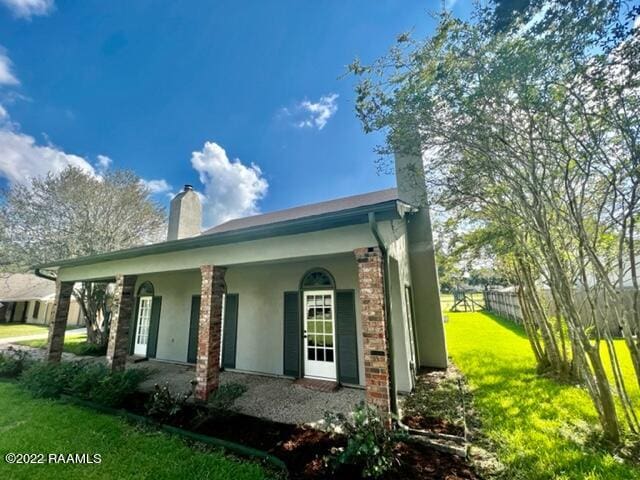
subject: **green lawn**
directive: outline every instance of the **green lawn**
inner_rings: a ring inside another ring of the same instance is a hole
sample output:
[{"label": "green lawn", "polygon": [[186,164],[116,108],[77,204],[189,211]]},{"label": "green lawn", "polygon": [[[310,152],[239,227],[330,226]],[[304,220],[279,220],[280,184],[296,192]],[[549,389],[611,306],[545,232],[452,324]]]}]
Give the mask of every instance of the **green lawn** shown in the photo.
[{"label": "green lawn", "polygon": [[[85,350],[86,340],[86,333],[74,334],[70,334],[66,333],[63,350],[66,352],[72,353],[78,355],[86,354]],[[47,344],[47,339],[38,339],[34,340],[26,340],[15,343],[21,345],[39,348],[45,348]]]},{"label": "green lawn", "polygon": [[2,323],[0,326],[0,338],[4,338],[22,336],[44,333],[47,333],[49,327],[45,325],[23,324],[19,323]]},{"label": "green lawn", "polygon": [[[238,480],[267,478],[265,471],[257,464],[233,459],[220,452],[188,447],[182,440],[154,431],[144,431],[115,417],[53,401],[33,399],[15,384],[0,382],[0,479],[44,479],[62,478],[66,480],[115,479],[229,479]],[[4,459],[7,452],[20,453],[78,453],[101,454],[102,462],[98,465],[8,465]]]},{"label": "green lawn", "polygon": [[[551,379],[536,376],[534,359],[523,330],[514,324],[483,313],[448,313],[447,338],[450,356],[466,376],[474,395],[475,406],[483,423],[483,431],[496,446],[499,459],[507,466],[506,479],[640,479],[640,469],[621,464],[611,454],[590,446],[590,434],[599,421],[587,393],[577,387],[559,384]],[[629,355],[623,355],[624,367],[631,386],[631,371]],[[636,389],[631,392],[636,399],[640,399],[640,392]]]}]

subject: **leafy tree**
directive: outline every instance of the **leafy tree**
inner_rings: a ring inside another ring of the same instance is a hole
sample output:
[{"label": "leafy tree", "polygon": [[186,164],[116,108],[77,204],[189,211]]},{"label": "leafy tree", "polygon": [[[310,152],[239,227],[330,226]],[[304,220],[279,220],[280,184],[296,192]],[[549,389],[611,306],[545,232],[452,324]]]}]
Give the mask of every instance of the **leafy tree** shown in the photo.
[{"label": "leafy tree", "polygon": [[[16,184],[2,193],[0,201],[0,265],[4,270],[17,271],[28,269],[31,265],[64,259],[98,254],[152,242],[159,239],[164,230],[164,209],[151,200],[149,191],[135,174],[129,171],[110,171],[99,177],[74,167],[69,167],[58,174],[49,174],[43,178],[33,178],[26,184]],[[88,342],[104,345],[108,337],[106,321],[111,292],[107,282],[85,282],[73,291],[86,320]]]},{"label": "leafy tree", "polygon": [[[496,250],[504,270],[519,286],[519,297],[532,347],[540,366],[561,375],[574,375],[584,382],[599,415],[605,437],[616,444],[621,438],[621,426],[610,385],[615,384],[625,422],[634,433],[640,431],[637,415],[622,381],[609,330],[601,319],[603,311],[612,312],[620,326],[640,383],[640,321],[636,250],[636,225],[640,211],[640,68],[640,29],[632,27],[640,8],[622,0],[589,0],[533,3],[505,19],[502,1],[497,8],[477,9],[474,21],[465,22],[443,12],[435,33],[422,43],[403,33],[388,55],[368,66],[356,61],[349,68],[358,77],[356,111],[366,131],[385,130],[387,143],[378,149],[382,155],[397,153],[422,155],[427,164],[428,182],[436,201],[452,211],[469,215],[492,235],[484,236],[485,244]],[[634,298],[632,311],[624,307],[623,287],[630,278]],[[612,378],[606,371],[599,351],[603,342],[614,366]],[[550,287],[554,316],[538,291],[541,282]],[[497,28],[496,17],[503,19]]]}]

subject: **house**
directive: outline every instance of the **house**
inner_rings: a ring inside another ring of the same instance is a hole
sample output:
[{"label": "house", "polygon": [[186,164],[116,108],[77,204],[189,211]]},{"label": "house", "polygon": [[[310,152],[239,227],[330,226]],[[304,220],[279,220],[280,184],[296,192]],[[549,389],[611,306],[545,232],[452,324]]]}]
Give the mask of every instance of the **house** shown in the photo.
[{"label": "house", "polygon": [[60,359],[72,283],[97,280],[116,282],[107,358],[111,369],[124,369],[128,355],[195,364],[196,397],[204,401],[218,385],[220,369],[296,378],[308,377],[366,389],[366,399],[386,411],[393,410],[396,393],[412,391],[418,367],[447,367],[447,358],[422,160],[399,155],[396,162],[398,188],[369,193],[230,221],[201,232],[201,208],[198,196],[189,185],[171,201],[167,241],[89,257],[69,259],[36,266],[36,272],[56,280],[58,301],[54,327],[50,332],[48,356],[52,362]]},{"label": "house", "polygon": [[[6,273],[0,275],[0,323],[13,322],[41,324],[49,324],[53,316],[56,287],[51,281],[26,273]],[[68,325],[84,325],[84,320],[80,308],[76,301],[72,300],[70,307],[68,321]]]}]

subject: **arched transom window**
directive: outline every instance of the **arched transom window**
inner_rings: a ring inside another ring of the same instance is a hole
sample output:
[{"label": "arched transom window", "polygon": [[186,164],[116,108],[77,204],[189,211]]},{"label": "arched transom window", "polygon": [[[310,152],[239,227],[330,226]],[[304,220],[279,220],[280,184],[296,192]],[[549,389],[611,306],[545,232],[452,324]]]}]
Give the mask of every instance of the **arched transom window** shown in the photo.
[{"label": "arched transom window", "polygon": [[308,272],[304,277],[301,284],[302,289],[335,289],[335,283],[331,275],[326,270],[320,269],[315,269]]}]

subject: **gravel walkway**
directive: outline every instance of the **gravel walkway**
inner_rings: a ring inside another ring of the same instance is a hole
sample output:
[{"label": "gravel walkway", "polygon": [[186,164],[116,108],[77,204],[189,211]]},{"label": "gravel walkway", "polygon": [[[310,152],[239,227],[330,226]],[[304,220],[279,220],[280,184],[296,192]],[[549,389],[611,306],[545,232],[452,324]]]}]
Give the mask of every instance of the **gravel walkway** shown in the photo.
[{"label": "gravel walkway", "polygon": [[[221,384],[238,383],[247,387],[247,391],[234,403],[232,409],[240,413],[285,423],[298,424],[315,424],[323,420],[325,411],[350,413],[358,403],[365,400],[365,390],[350,388],[342,388],[334,392],[322,392],[314,391],[298,385],[294,385],[293,380],[289,379],[225,371],[220,374]],[[167,383],[173,391],[189,391],[191,382],[195,376],[194,367],[153,361],[130,364],[128,368],[146,368],[151,370],[152,374],[140,387],[150,391],[156,383],[162,384]]]}]

